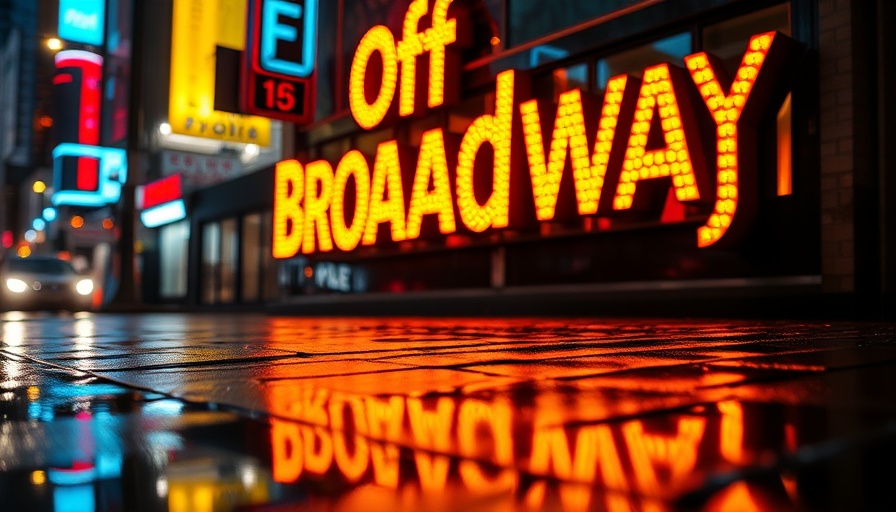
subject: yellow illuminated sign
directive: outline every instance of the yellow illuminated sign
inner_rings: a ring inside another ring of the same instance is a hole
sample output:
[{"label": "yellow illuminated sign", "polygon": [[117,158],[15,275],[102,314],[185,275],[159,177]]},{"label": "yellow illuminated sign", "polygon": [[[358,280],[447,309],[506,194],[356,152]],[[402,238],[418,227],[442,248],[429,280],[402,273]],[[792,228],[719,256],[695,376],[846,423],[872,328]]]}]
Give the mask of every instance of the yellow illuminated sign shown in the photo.
[{"label": "yellow illuminated sign", "polygon": [[214,110],[215,70],[215,59],[216,45],[239,50],[244,50],[247,0],[174,0],[173,7],[169,101],[169,122],[172,132],[185,135],[266,146],[270,144],[270,120],[261,117],[240,115]]},{"label": "yellow illuminated sign", "polygon": [[[372,163],[355,150],[345,154],[333,173],[331,163],[315,162],[305,168],[291,160],[278,167],[275,189],[273,253],[278,259],[339,249],[349,251],[381,242],[382,224],[388,223],[392,242],[418,239],[425,216],[435,216],[442,236],[463,230],[475,233],[517,225],[521,187],[523,167],[515,164],[517,152],[526,160],[536,221],[555,221],[560,201],[567,201],[560,185],[570,172],[579,216],[606,215],[636,209],[653,195],[639,190],[649,181],[657,187],[671,187],[671,199],[683,204],[700,202],[709,219],[697,232],[698,247],[707,247],[719,241],[733,223],[743,196],[745,167],[754,175],[757,167],[744,150],[739,133],[759,115],[743,115],[744,109],[759,111],[767,101],[768,85],[756,94],[756,83],[773,83],[771,68],[782,69],[787,52],[777,50],[774,67],[766,63],[773,48],[785,48],[786,37],[772,32],[752,37],[729,92],[722,87],[721,68],[704,52],[684,58],[687,71],[666,62],[645,68],[642,80],[624,74],[610,79],[598,114],[578,89],[562,92],[555,106],[524,97],[523,76],[511,70],[497,74],[493,109],[472,121],[457,147],[447,145],[443,128],[424,132],[411,178],[413,160],[401,158],[408,150],[393,139],[380,144]],[[388,28],[379,24],[368,31],[354,54],[349,81],[349,105],[355,121],[366,130],[380,126],[392,111],[396,94],[398,116],[418,114],[423,102],[418,89],[418,58],[429,52],[430,60],[426,106],[433,108],[445,103],[447,53],[463,39],[456,19],[447,19],[451,0],[413,0],[406,13],[399,42]],[[698,112],[706,107],[716,125],[715,162],[705,161]],[[380,53],[381,69],[369,69],[373,53]],[[690,104],[695,84],[704,103]],[[716,186],[714,208],[710,211],[712,175]],[[602,203],[604,186],[615,188]],[[696,220],[698,209],[689,212],[689,220]],[[456,167],[450,165],[457,148]]]},{"label": "yellow illuminated sign", "polygon": [[[644,77],[619,183],[613,205],[617,211],[632,208],[638,181],[671,176],[676,196],[679,201],[692,201],[700,199],[692,154],[689,149],[681,111],[672,79],[669,64],[662,64],[645,70]],[[665,144],[664,148],[647,151],[648,136],[657,111],[659,115]]]}]

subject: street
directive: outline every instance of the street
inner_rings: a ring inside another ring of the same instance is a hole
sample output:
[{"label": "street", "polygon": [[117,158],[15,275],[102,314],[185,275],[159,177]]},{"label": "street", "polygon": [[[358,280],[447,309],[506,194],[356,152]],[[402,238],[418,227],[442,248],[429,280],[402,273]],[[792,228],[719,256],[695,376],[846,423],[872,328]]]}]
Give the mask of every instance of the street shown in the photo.
[{"label": "street", "polygon": [[499,510],[895,510],[896,500],[891,489],[896,440],[896,326],[889,324],[683,320],[522,318],[301,318],[232,313],[204,314],[61,314],[4,312],[0,353],[0,509],[12,511],[77,511]]}]

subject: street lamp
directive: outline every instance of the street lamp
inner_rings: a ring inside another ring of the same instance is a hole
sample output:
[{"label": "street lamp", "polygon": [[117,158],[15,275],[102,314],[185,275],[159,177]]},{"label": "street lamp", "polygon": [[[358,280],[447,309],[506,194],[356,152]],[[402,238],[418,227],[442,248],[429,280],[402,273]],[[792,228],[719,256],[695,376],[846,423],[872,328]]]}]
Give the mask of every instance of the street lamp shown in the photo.
[{"label": "street lamp", "polygon": [[61,50],[63,47],[63,43],[60,39],[56,38],[50,38],[46,40],[46,45],[50,50],[55,51]]}]

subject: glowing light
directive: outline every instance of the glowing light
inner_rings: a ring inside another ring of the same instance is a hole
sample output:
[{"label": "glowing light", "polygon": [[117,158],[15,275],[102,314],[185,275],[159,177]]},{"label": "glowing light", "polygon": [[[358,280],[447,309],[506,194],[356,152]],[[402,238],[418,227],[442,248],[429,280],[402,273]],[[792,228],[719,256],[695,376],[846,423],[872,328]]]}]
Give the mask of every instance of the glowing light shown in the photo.
[{"label": "glowing light", "polygon": [[[511,162],[511,145],[514,93],[514,70],[499,73],[496,82],[496,102],[495,115],[486,114],[477,118],[468,129],[462,140],[458,157],[457,176],[457,202],[463,224],[473,232],[482,232],[489,228],[503,228],[509,224],[509,201]],[[474,178],[476,154],[484,143],[492,144],[494,152],[493,179],[493,192],[485,205],[480,205],[476,198],[474,188]]]},{"label": "glowing light", "polygon": [[37,231],[42,231],[46,229],[46,221],[42,218],[35,218],[32,224],[33,229]]},{"label": "glowing light", "polygon": [[413,114],[415,110],[416,69],[416,58],[424,53],[423,40],[423,35],[417,32],[420,19],[428,12],[428,0],[413,0],[406,13],[403,25],[402,39],[397,46],[397,56],[401,64],[401,74],[399,108],[399,114],[403,117]]},{"label": "glowing light", "polygon": [[[423,215],[438,214],[440,234],[448,234],[456,232],[456,223],[453,206],[446,154],[444,135],[442,129],[433,129],[423,134],[410,204],[407,225],[407,239],[417,239],[420,235]],[[433,183],[430,191],[430,182]]]},{"label": "glowing light", "polygon": [[447,481],[447,477],[450,466],[450,460],[447,456],[429,455],[431,451],[447,453],[450,448],[451,420],[455,410],[455,402],[450,398],[442,397],[437,402],[435,411],[424,411],[422,400],[414,398],[407,398],[407,410],[413,438],[416,446],[425,450],[415,450],[415,460],[421,486],[425,491],[436,491],[443,490]]},{"label": "glowing light", "polygon": [[36,193],[40,194],[44,192],[47,188],[46,184],[42,181],[38,180],[39,181],[35,181],[32,187],[32,190]]},{"label": "glowing light", "polygon": [[367,223],[362,240],[363,245],[372,245],[376,243],[379,225],[385,222],[389,222],[391,226],[391,236],[393,241],[402,241],[407,239],[404,199],[401,178],[401,172],[398,145],[396,141],[389,141],[379,145],[375,158]]},{"label": "glowing light", "polygon": [[578,89],[566,92],[560,95],[551,141],[549,156],[546,160],[538,103],[534,100],[524,102],[520,107],[536,210],[536,217],[543,221],[554,219],[560,185],[568,154],[571,156],[578,212],[583,215],[596,213],[598,208],[615,136],[618,119],[628,77],[623,75],[611,79],[608,83],[593,152],[589,153],[581,93]]},{"label": "glowing light", "polygon": [[706,418],[683,418],[678,421],[677,431],[674,436],[645,433],[641,421],[634,421],[623,426],[623,433],[627,443],[636,479],[641,492],[656,496],[662,491],[655,466],[661,465],[668,469],[669,484],[673,487],[682,485],[692,473],[697,461],[697,452],[705,430]]},{"label": "glowing light", "polygon": [[[671,176],[677,200],[684,202],[700,199],[692,156],[689,150],[680,110],[668,63],[646,68],[624,163],[613,205],[615,210],[625,210],[633,207],[637,181]],[[666,148],[647,151],[648,135],[656,112],[658,110]]]},{"label": "glowing light", "polygon": [[47,222],[51,222],[57,219],[58,214],[56,208],[48,207],[43,210],[42,215]]},{"label": "glowing light", "polygon": [[46,42],[47,48],[53,51],[61,50],[64,46],[61,40],[57,38],[49,38]]},{"label": "glowing light", "polygon": [[171,135],[172,131],[172,126],[168,123],[161,123],[159,126],[159,133],[164,136],[166,136]]},{"label": "glowing light", "polygon": [[22,245],[24,246],[20,246],[17,250],[17,255],[21,258],[25,258],[29,257],[32,253],[31,248],[26,245]]},{"label": "glowing light", "polygon": [[446,46],[457,41],[457,23],[455,19],[447,20],[448,9],[453,0],[436,0],[433,10],[432,20],[432,28],[426,31],[424,35],[424,48],[430,52],[430,69],[429,84],[428,107],[433,108],[444,104],[446,61]]},{"label": "glowing light", "polygon": [[708,55],[702,52],[684,58],[687,68],[717,126],[717,186],[715,207],[706,224],[698,229],[698,247],[708,247],[722,238],[732,223],[738,207],[740,163],[738,150],[739,140],[738,125],[749,98],[775,37],[774,31],[752,37],[727,95],[723,91],[718,75],[724,70],[717,71]]},{"label": "glowing light", "polygon": [[31,473],[31,480],[34,485],[44,485],[47,480],[46,474],[43,470],[38,470]]},{"label": "glowing light", "polygon": [[[356,248],[362,239],[367,221],[370,197],[370,174],[368,160],[358,151],[350,151],[343,156],[336,169],[334,180],[334,190],[330,210],[330,217],[334,242],[339,249],[345,251],[350,251]],[[348,226],[345,222],[345,195],[349,177],[353,177],[355,184],[355,206],[353,218]]]},{"label": "glowing light", "polygon": [[[326,252],[332,251],[333,245],[327,214],[333,192],[333,170],[329,163],[324,161],[316,161],[307,165],[305,169],[305,208],[304,235],[302,245],[302,252],[306,254],[314,253],[315,251]],[[315,234],[319,245],[315,247]]]},{"label": "glowing light", "polygon": [[107,218],[102,220],[102,227],[107,230],[111,230],[114,226],[114,222],[111,218]]},{"label": "glowing light", "polygon": [[73,228],[78,229],[84,226],[85,221],[84,221],[83,217],[76,215],[71,218],[70,223],[70,224]]},{"label": "glowing light", "polygon": [[[347,398],[335,394],[329,405],[329,413],[334,444],[334,458],[339,469],[348,482],[353,483],[359,481],[368,468],[370,457],[370,447],[368,441],[362,435],[368,431],[363,402],[357,397]],[[346,405],[350,408],[354,429],[345,428],[343,411]],[[350,454],[346,437],[354,430],[353,453]]]},{"label": "glowing light", "polygon": [[[142,211],[140,213],[141,222],[148,228],[155,228],[181,220],[186,218],[186,206],[183,200],[178,200],[164,203]],[[103,219],[103,225],[104,229],[110,229],[114,226],[110,219]]]},{"label": "glowing light", "polygon": [[[391,105],[397,87],[398,59],[394,38],[390,30],[386,26],[378,25],[372,28],[364,35],[355,52],[352,63],[349,80],[349,101],[351,113],[360,127],[367,129],[371,129],[377,126],[385,117]],[[367,67],[373,52],[379,52],[382,58],[382,79],[376,99],[372,103],[368,103],[366,94],[367,80]]]},{"label": "glowing light", "polygon": [[[487,477],[476,460],[488,460],[499,466],[510,466],[513,460],[512,409],[508,403],[501,401],[489,403],[478,400],[468,399],[461,404],[458,415],[458,447],[461,454],[466,460],[460,461],[459,472],[462,479],[469,489],[482,492],[489,490],[502,489],[506,490],[512,487],[516,480],[516,476],[512,470],[504,470],[494,477]],[[481,436],[487,429],[491,434],[491,443],[483,443]],[[490,446],[495,453],[481,453],[484,446]]]},{"label": "glowing light", "polygon": [[272,249],[273,257],[280,259],[293,257],[298,253],[302,240],[304,213],[299,204],[304,195],[304,169],[297,160],[286,160],[278,163],[275,168],[275,191],[273,211],[273,234]]},{"label": "glowing light", "polygon": [[298,480],[302,470],[303,464],[302,458],[303,454],[302,441],[298,424],[275,419],[271,419],[271,433],[274,465],[273,463],[273,481],[281,483],[292,483]]},{"label": "glowing light", "polygon": [[302,426],[302,436],[305,451],[304,456],[304,469],[311,473],[322,475],[328,471],[333,461],[333,442],[332,438],[322,427]]}]

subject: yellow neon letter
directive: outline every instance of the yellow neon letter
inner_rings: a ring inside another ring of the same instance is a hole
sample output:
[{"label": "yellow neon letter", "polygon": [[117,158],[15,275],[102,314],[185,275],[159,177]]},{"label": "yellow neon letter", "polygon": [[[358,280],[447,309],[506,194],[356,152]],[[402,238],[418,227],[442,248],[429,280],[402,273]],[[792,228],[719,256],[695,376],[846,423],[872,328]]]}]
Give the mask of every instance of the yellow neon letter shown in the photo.
[{"label": "yellow neon letter", "polygon": [[[471,399],[467,399],[461,404],[458,416],[458,448],[464,459],[474,459],[461,461],[459,467],[460,476],[467,487],[474,492],[478,492],[510,489],[516,483],[516,476],[513,470],[504,470],[494,477],[488,477],[482,470],[481,465],[474,460],[485,458],[498,466],[509,467],[513,462],[512,412],[509,404],[502,401],[491,403]],[[484,426],[491,431],[492,438],[490,443],[483,443],[481,437]],[[482,446],[492,446],[494,454],[482,453]]]},{"label": "yellow neon letter", "polygon": [[[624,163],[613,205],[616,210],[630,209],[633,204],[637,181],[671,176],[678,201],[693,201],[700,198],[691,154],[688,148],[684,127],[668,63],[646,68]],[[662,129],[666,145],[664,149],[646,151],[651,124],[656,110],[659,110]]]},{"label": "yellow neon letter", "polygon": [[[344,251],[350,251],[356,248],[360,242],[363,235],[367,219],[370,196],[370,182],[369,165],[365,157],[356,149],[345,154],[337,166],[334,179],[334,191],[330,209],[331,223],[334,241],[337,247]],[[345,216],[345,200],[346,186],[350,175],[355,178],[355,205],[353,218],[350,225],[346,225]]]},{"label": "yellow neon letter", "polygon": [[276,163],[275,172],[275,188],[273,212],[273,233],[272,250],[274,258],[282,259],[294,257],[298,252],[302,241],[303,223],[303,211],[299,203],[304,195],[304,173],[301,164],[295,160],[287,160]]},{"label": "yellow neon letter", "polygon": [[[368,441],[364,436],[367,432],[367,423],[363,403],[359,398],[349,397],[334,393],[333,397],[329,405],[330,424],[333,434],[333,444],[334,458],[340,471],[347,480],[352,483],[357,482],[367,470],[369,463],[370,449]],[[345,428],[343,412],[346,405],[351,409],[354,428]],[[354,452],[350,454],[346,437],[350,435],[354,435]]]},{"label": "yellow neon letter", "polygon": [[305,212],[304,235],[302,247],[303,253],[310,254],[315,252],[315,234],[319,241],[319,252],[332,252],[333,246],[327,215],[333,191],[333,172],[330,164],[324,161],[316,161],[307,165],[306,170],[305,193]]},{"label": "yellow neon letter", "polygon": [[426,31],[424,45],[426,50],[430,52],[430,68],[428,102],[428,106],[432,108],[442,105],[444,101],[445,90],[446,46],[457,41],[457,21],[453,19],[447,20],[448,9],[453,0],[436,0],[433,11],[432,20],[432,28]]},{"label": "yellow neon letter", "polygon": [[589,154],[581,93],[578,89],[566,92],[560,95],[549,154],[546,160],[540,116],[537,100],[530,100],[520,105],[537,217],[541,221],[552,220],[555,215],[560,183],[567,159],[567,152],[571,156],[578,211],[582,215],[597,213],[614,139],[628,75],[620,75],[611,79],[608,83],[593,152]]},{"label": "yellow neon letter", "polygon": [[304,461],[305,469],[311,473],[322,475],[328,471],[333,461],[333,443],[332,438],[325,428],[320,427],[302,426],[302,438],[304,442]]},{"label": "yellow neon letter", "polygon": [[[455,233],[456,229],[456,223],[451,195],[444,137],[442,129],[432,129],[423,134],[410,204],[407,225],[407,240],[415,239],[420,236],[422,217],[429,214],[438,214],[440,233],[445,234]],[[430,180],[433,185],[430,191]]]},{"label": "yellow neon letter", "polygon": [[698,229],[698,247],[706,247],[718,241],[726,232],[731,224],[738,206],[740,161],[738,150],[738,123],[774,40],[775,32],[752,36],[729,92],[725,94],[717,76],[722,70],[715,70],[706,53],[701,52],[685,58],[685,62],[696,85],[717,126],[717,186],[715,207],[706,224]]},{"label": "yellow neon letter", "polygon": [[415,110],[416,90],[417,56],[424,54],[423,39],[423,34],[417,32],[420,20],[428,11],[428,0],[413,0],[406,13],[403,26],[402,40],[397,44],[397,57],[401,64],[401,75],[399,105],[399,115],[403,117],[413,114]]},{"label": "yellow neon letter", "polygon": [[392,239],[397,242],[407,239],[406,232],[404,198],[401,177],[400,163],[397,142],[393,140],[379,144],[375,159],[367,222],[362,241],[363,245],[372,245],[376,243],[378,228],[381,223],[390,222]]},{"label": "yellow neon letter", "polygon": [[[514,92],[514,71],[510,70],[499,74],[496,81],[496,102],[495,115],[482,115],[473,122],[463,137],[458,158],[457,175],[457,201],[462,222],[472,231],[481,233],[490,227],[497,228],[506,227],[509,223],[509,202],[511,163],[511,145]],[[474,171],[476,156],[483,143],[490,143],[494,149],[493,188],[491,196],[485,205],[480,205],[475,197],[474,186]]]},{"label": "yellow neon letter", "polygon": [[[394,37],[388,28],[380,24],[370,29],[363,37],[356,50],[351,67],[349,81],[349,102],[352,115],[360,127],[367,129],[371,129],[377,126],[383,119],[387,113],[394,97],[397,84],[398,66]],[[367,68],[370,58],[375,51],[379,52],[382,58],[382,80],[376,99],[370,104],[367,99]]]}]

